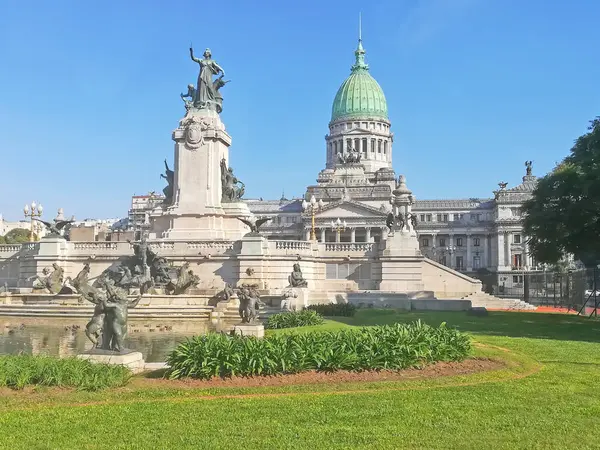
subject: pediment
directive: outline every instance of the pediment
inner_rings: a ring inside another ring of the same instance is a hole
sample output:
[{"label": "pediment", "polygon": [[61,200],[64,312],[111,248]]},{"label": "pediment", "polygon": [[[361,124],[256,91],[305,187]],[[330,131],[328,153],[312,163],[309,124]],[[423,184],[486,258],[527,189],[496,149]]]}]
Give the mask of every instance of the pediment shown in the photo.
[{"label": "pediment", "polygon": [[334,219],[347,217],[376,218],[386,217],[388,213],[379,210],[367,205],[352,201],[344,201],[327,205],[323,210],[315,214],[315,218],[322,219],[327,219],[331,218]]}]

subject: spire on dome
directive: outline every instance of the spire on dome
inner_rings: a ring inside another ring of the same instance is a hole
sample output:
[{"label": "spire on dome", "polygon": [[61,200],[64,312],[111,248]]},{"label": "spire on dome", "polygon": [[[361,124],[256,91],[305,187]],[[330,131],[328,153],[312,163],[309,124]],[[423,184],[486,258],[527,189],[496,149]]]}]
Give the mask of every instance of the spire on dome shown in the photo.
[{"label": "spire on dome", "polygon": [[358,45],[355,54],[356,60],[355,64],[351,68],[352,72],[354,72],[361,69],[366,70],[370,69],[365,62],[365,51],[362,44],[362,26],[361,13],[359,13],[359,34]]}]

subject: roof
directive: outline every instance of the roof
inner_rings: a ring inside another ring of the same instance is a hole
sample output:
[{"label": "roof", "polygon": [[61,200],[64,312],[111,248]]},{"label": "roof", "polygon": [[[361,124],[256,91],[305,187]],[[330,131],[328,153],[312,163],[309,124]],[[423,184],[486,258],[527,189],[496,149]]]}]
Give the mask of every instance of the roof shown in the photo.
[{"label": "roof", "polygon": [[471,209],[475,208],[482,209],[493,209],[493,199],[483,198],[485,199],[475,198],[470,199],[447,199],[425,200],[416,200],[412,208],[414,211],[421,211],[437,209]]},{"label": "roof", "polygon": [[263,200],[249,199],[245,201],[252,213],[257,213],[261,214],[268,213],[302,213],[302,199],[286,200]]},{"label": "roof", "polygon": [[341,120],[361,117],[362,118],[367,118],[388,120],[387,103],[383,91],[378,83],[369,73],[369,68],[364,59],[365,51],[362,46],[362,40],[359,38],[358,49],[355,51],[356,61],[352,67],[350,76],[344,81],[338,90],[333,103],[331,121]]}]

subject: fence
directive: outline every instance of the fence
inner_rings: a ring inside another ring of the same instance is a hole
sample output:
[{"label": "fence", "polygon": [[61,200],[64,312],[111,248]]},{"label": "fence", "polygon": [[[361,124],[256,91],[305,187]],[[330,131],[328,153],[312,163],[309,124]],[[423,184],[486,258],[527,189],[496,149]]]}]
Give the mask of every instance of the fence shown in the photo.
[{"label": "fence", "polygon": [[[596,269],[585,269],[565,272],[520,272],[516,271],[507,276],[494,279],[490,290],[498,297],[517,298],[537,306],[545,306],[562,307],[578,311],[586,305],[585,312],[591,312],[594,308],[597,300],[600,307],[600,271]],[[594,286],[596,290],[596,299],[594,295]],[[594,278],[597,279],[594,285]]]}]

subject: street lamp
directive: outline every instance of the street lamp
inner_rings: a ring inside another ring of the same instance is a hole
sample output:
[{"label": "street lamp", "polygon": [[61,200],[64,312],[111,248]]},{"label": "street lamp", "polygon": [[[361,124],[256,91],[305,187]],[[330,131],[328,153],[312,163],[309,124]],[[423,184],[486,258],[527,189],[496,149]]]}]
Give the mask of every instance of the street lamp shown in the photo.
[{"label": "street lamp", "polygon": [[34,243],[34,219],[37,217],[41,217],[43,212],[43,207],[41,204],[37,204],[33,200],[30,205],[26,204],[23,209],[24,214],[26,218],[29,218],[30,222],[30,232],[29,241]]},{"label": "street lamp", "polygon": [[446,246],[444,250],[450,255],[449,267],[452,268],[452,254],[455,253],[456,249],[457,249],[456,246],[452,245],[448,246]]},{"label": "street lamp", "polygon": [[347,226],[346,221],[341,221],[338,217],[336,221],[331,220],[331,224],[332,230],[335,230],[337,234],[337,242],[341,242],[341,232],[345,230]]},{"label": "street lamp", "polygon": [[302,206],[303,210],[311,214],[311,228],[310,241],[317,241],[316,235],[315,228],[315,213],[324,207],[324,203],[322,199],[320,199],[317,201],[314,195],[312,195],[309,202],[303,199]]}]

